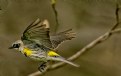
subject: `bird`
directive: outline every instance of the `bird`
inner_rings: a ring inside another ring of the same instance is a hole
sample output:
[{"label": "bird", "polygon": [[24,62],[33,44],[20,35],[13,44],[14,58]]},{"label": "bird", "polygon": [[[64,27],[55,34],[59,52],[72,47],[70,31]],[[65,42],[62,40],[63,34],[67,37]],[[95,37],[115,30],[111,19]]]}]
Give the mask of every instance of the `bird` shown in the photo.
[{"label": "bird", "polygon": [[29,25],[24,31],[20,39],[12,43],[12,44],[9,48],[9,49],[13,49],[17,50],[23,54],[27,57],[31,58],[32,59],[40,62],[41,63],[39,67],[38,68],[40,72],[43,72],[47,66],[47,62],[48,63],[51,61],[57,61],[64,62],[73,66],[78,67],[79,67],[79,65],[74,63],[70,61],[58,54],[56,50],[57,50],[58,46],[63,42],[67,40],[72,40],[70,39],[75,38],[75,32],[74,34],[71,30],[73,29],[69,29],[65,31],[58,33],[54,35],[50,35],[49,32],[50,34],[50,25],[48,20],[47,19],[41,20],[38,18],[30,24]]}]

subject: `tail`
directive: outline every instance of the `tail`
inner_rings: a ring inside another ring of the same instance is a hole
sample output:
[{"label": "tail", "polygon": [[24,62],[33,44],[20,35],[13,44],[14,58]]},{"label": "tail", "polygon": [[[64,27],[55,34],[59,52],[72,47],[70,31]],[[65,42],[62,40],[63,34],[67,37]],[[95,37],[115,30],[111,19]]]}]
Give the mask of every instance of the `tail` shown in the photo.
[{"label": "tail", "polygon": [[61,61],[69,64],[76,67],[79,67],[80,65],[74,63],[69,61],[64,58],[59,56],[60,57],[49,57],[51,61],[52,60],[57,61]]}]

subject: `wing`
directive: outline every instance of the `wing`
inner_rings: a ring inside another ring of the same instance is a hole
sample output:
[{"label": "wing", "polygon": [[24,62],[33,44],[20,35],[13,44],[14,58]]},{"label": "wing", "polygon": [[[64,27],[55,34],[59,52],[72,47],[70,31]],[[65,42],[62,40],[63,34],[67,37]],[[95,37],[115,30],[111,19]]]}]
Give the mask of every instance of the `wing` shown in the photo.
[{"label": "wing", "polygon": [[74,39],[76,34],[73,32],[72,33],[72,29],[68,29],[68,30],[61,32],[53,36],[50,36],[50,39],[54,48],[57,48],[59,45],[60,44],[65,41],[67,40],[71,40],[73,37]]},{"label": "wing", "polygon": [[23,33],[23,36],[21,38],[24,43],[25,44],[29,44],[34,42],[40,45],[43,45],[49,48],[52,48],[52,46],[49,35],[49,22],[47,20],[41,21],[39,20],[41,19],[38,19],[32,23],[27,27]]}]

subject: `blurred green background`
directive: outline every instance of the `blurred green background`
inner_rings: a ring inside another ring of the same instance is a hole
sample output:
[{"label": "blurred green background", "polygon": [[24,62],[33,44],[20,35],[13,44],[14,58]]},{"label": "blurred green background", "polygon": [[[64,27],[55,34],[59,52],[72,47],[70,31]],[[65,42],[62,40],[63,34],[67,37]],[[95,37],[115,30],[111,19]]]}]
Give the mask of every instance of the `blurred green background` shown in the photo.
[{"label": "blurred green background", "polygon": [[[59,26],[56,26],[55,17],[55,15],[51,6],[50,1],[51,0],[0,0],[0,6],[2,10],[0,10],[0,76],[26,76],[31,73],[37,71],[37,67],[39,66],[39,63],[32,60],[26,57],[20,53],[14,50],[9,50],[8,48],[11,44],[11,43],[20,38],[23,32],[28,25],[37,18],[44,19],[48,19],[50,23],[51,28],[51,34],[68,29],[72,28],[77,34],[76,38],[70,41],[67,41],[60,46],[59,49],[59,54],[67,58],[75,53],[89,43],[94,40],[98,37],[103,34],[107,31],[116,23],[115,16],[116,4],[116,0],[57,0],[56,9],[58,13]],[[121,76],[121,34],[120,33],[114,35],[106,41],[98,45],[82,55],[75,61],[74,62],[80,65],[79,69],[69,65],[65,66],[55,70],[47,72],[44,76],[97,76]],[[118,3],[121,4],[121,0],[118,0]],[[121,11],[119,11],[120,15]]]}]

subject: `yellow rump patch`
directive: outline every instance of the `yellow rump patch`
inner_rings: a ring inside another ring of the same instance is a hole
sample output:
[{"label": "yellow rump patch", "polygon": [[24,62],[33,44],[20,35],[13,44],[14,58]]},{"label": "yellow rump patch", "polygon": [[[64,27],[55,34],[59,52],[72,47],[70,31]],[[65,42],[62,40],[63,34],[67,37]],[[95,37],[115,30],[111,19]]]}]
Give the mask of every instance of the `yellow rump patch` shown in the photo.
[{"label": "yellow rump patch", "polygon": [[60,55],[53,51],[49,51],[48,54],[48,56],[60,56]]},{"label": "yellow rump patch", "polygon": [[32,50],[28,49],[29,48],[24,48],[24,50],[23,51],[26,56],[30,56],[32,54]]}]

